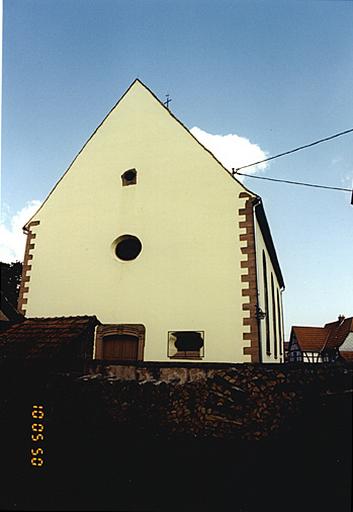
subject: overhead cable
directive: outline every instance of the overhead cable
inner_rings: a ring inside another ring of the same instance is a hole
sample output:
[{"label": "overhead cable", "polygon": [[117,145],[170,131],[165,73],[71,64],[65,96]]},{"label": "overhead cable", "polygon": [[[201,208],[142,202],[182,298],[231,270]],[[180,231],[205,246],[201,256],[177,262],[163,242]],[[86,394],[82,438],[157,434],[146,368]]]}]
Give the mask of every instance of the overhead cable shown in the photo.
[{"label": "overhead cable", "polygon": [[309,144],[304,145],[288,151],[278,154],[256,162],[239,167],[234,170],[236,171],[256,165],[290,154],[307,148],[316,145],[333,139],[346,134],[353,132],[353,128],[337,133],[328,137],[315,141]]},{"label": "overhead cable", "polygon": [[232,176],[239,175],[257,179],[261,179],[271,181],[284,183],[311,187],[325,189],[340,191],[348,192],[352,192],[352,189],[350,189],[339,187],[328,186],[324,185],[314,184],[303,182],[292,181],[288,180],[278,179],[268,177],[258,176],[237,172],[237,170],[235,170],[234,174],[232,171]]}]

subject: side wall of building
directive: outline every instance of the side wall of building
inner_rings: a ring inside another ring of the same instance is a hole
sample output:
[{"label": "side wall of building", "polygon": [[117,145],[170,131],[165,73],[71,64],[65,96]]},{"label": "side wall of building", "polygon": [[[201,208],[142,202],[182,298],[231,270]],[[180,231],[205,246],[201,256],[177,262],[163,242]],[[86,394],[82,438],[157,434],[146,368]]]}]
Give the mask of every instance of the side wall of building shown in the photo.
[{"label": "side wall of building", "polygon": [[262,358],[262,362],[284,362],[284,353],[283,314],[282,291],[268,250],[258,221],[256,220],[255,227],[256,249],[258,292],[258,305],[262,312],[266,313],[265,318],[259,320]]}]

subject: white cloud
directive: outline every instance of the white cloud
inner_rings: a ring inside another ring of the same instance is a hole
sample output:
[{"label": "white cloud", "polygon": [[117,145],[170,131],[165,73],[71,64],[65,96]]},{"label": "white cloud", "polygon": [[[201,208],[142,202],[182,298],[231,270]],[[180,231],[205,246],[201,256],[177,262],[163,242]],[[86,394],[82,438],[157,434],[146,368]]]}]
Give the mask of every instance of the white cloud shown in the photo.
[{"label": "white cloud", "polygon": [[23,227],[37,210],[41,206],[41,201],[33,200],[26,203],[27,204],[12,217],[9,223],[9,227],[5,226],[5,222],[1,221],[0,226],[0,261],[5,262],[23,261],[25,247],[26,237],[22,230]]},{"label": "white cloud", "polygon": [[[190,131],[206,148],[210,150],[217,159],[229,170],[258,161],[265,159],[268,155],[256,144],[250,142],[247,138],[239,136],[235,134],[217,135],[211,134],[197,127],[193,127]],[[268,167],[268,163],[266,162],[240,171],[251,175]],[[244,177],[239,176],[239,180]]]},{"label": "white cloud", "polygon": [[353,172],[349,174],[344,175],[346,176],[341,177],[341,184],[345,186],[346,188],[350,188],[353,187]]}]

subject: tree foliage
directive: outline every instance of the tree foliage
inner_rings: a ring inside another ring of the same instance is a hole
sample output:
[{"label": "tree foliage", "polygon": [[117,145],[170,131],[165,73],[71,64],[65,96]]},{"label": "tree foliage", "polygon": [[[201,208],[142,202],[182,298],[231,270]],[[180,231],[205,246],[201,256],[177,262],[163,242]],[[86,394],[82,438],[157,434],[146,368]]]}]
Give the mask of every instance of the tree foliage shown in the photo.
[{"label": "tree foliage", "polygon": [[22,270],[22,263],[18,261],[9,263],[0,262],[1,274],[1,289],[7,298],[10,303],[16,308],[17,306],[19,292],[21,280]]}]

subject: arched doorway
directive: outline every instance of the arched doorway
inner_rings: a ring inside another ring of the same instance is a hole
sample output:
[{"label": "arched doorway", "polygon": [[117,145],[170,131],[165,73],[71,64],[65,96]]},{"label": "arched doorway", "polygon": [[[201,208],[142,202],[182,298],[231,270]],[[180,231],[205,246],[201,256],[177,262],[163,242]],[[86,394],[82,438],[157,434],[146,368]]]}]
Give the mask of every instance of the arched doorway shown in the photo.
[{"label": "arched doorway", "polygon": [[133,360],[142,361],[144,357],[145,326],[141,324],[103,324],[97,326],[96,330],[94,352],[94,358],[114,361],[125,360]]},{"label": "arched doorway", "polygon": [[118,360],[138,360],[138,350],[139,338],[136,336],[128,334],[111,334],[103,336],[103,359]]}]

